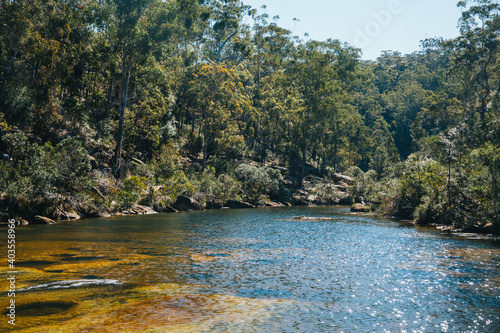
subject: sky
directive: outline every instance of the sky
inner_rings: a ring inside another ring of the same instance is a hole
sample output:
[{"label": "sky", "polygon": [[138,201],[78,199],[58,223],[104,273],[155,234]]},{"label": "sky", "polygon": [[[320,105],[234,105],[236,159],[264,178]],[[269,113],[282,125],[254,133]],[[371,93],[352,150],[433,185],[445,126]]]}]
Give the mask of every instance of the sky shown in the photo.
[{"label": "sky", "polygon": [[[366,60],[375,60],[385,50],[398,51],[405,54],[420,50],[420,41],[427,38],[440,37],[447,39],[456,37],[460,34],[457,25],[462,10],[456,6],[458,0],[305,0],[243,0],[244,3],[258,9],[260,13],[266,12],[270,18],[279,15],[278,25],[293,31],[293,35],[306,39],[313,39],[323,41],[329,38],[336,39],[361,49],[363,53],[362,58]],[[262,4],[268,6],[265,10],[261,8]],[[301,22],[294,22],[294,18],[298,18]],[[309,33],[309,37],[304,37],[305,33]]]}]

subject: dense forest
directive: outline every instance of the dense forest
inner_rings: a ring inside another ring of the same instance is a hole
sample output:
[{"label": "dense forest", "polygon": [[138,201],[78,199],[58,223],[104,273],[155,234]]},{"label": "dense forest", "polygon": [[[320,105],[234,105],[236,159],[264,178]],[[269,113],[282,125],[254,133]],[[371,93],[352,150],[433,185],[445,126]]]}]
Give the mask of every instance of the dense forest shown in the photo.
[{"label": "dense forest", "polygon": [[500,4],[491,0],[461,1],[460,36],[450,40],[435,38],[422,41],[420,51],[405,55],[387,50],[375,61],[362,61],[360,50],[333,38],[325,41],[304,40],[279,25],[279,17],[269,18],[264,7],[256,10],[237,0],[0,0],[0,150],[3,154],[0,177],[0,204],[2,221],[9,218],[97,216],[126,211],[138,203],[164,212],[174,208],[179,196],[187,196],[211,208],[235,199],[261,206],[270,201],[295,204],[369,203],[373,211],[421,223],[434,223],[456,229],[500,232]]}]

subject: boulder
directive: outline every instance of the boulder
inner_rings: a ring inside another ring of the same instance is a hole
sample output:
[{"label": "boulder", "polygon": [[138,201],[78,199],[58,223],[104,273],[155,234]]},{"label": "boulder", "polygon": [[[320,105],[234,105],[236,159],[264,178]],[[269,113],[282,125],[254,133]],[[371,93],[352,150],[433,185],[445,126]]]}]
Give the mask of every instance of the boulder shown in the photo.
[{"label": "boulder", "polygon": [[194,199],[199,202],[201,203],[201,202],[205,201],[205,209],[220,209],[224,206],[221,200],[215,196],[200,192],[199,192],[195,194]]},{"label": "boulder", "polygon": [[11,220],[11,216],[8,212],[0,211],[0,221],[5,222],[9,221],[10,218]]},{"label": "boulder", "polygon": [[53,220],[49,218],[36,215],[36,217],[35,215],[31,221],[32,224],[53,224],[57,223]]},{"label": "boulder", "polygon": [[182,195],[177,198],[175,205],[174,206],[174,207],[179,210],[185,210],[183,211],[190,210],[204,210],[204,208],[202,204],[192,198],[187,196]]},{"label": "boulder", "polygon": [[369,212],[371,211],[371,207],[369,205],[365,205],[360,203],[357,203],[352,206],[351,205],[350,211],[353,212]]},{"label": "boulder", "polygon": [[332,177],[333,181],[338,182],[342,182],[350,184],[353,183],[354,179],[351,177],[340,174],[334,174],[330,177]]},{"label": "boulder", "polygon": [[178,210],[168,205],[166,205],[162,203],[155,203],[152,208],[156,211],[160,213],[171,213],[178,212]]},{"label": "boulder", "polygon": [[238,209],[251,208],[255,208],[255,206],[249,203],[237,200],[228,200],[224,206],[233,209]]},{"label": "boulder", "polygon": [[27,220],[23,219],[19,219],[17,222],[18,225],[21,226],[25,226],[29,224],[29,222]]},{"label": "boulder", "polygon": [[285,207],[285,205],[279,202],[271,201],[267,202],[265,202],[265,206],[268,207]]},{"label": "boulder", "polygon": [[104,218],[111,217],[111,214],[108,212],[107,211],[93,210],[94,211],[89,211],[85,216],[89,218]]},{"label": "boulder", "polygon": [[111,180],[107,178],[102,178],[97,181],[97,186],[94,188],[101,194],[99,195],[103,197],[106,196],[115,191],[117,190],[112,186]]},{"label": "boulder", "polygon": [[122,212],[122,214],[127,215],[148,215],[155,214],[159,213],[157,212],[151,208],[146,206],[135,204],[137,205],[134,205],[129,209],[125,211]]},{"label": "boulder", "polygon": [[221,200],[214,196],[207,196],[206,201],[206,209],[221,209],[223,206],[223,204]]},{"label": "boulder", "polygon": [[65,211],[59,208],[56,211],[51,217],[56,220],[76,220],[82,218],[74,211]]}]

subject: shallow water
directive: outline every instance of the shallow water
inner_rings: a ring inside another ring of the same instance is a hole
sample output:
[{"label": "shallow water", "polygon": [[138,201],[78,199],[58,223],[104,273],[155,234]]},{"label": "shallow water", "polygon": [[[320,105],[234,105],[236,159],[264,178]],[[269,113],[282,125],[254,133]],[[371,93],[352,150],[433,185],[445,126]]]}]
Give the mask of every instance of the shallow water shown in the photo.
[{"label": "shallow water", "polygon": [[[248,210],[224,210],[65,222],[47,226],[31,226],[17,229],[16,244],[16,330],[29,332],[373,332],[500,332],[500,245],[471,235],[450,235],[437,230],[351,213],[345,208],[321,207],[292,207]],[[8,290],[7,265],[0,267],[1,291]],[[0,230],[0,253],[7,257],[6,230]],[[296,215],[331,218],[314,220],[293,220]],[[4,291],[0,298],[0,304],[8,305],[9,299]],[[4,313],[0,329],[10,328]]]}]

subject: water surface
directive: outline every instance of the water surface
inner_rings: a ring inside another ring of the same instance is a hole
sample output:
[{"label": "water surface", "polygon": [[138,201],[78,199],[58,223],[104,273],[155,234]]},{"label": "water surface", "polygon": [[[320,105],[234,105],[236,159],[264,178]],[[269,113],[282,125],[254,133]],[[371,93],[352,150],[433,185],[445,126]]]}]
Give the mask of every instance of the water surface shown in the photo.
[{"label": "water surface", "polygon": [[[248,210],[224,210],[76,221],[46,226],[33,226],[17,229],[17,268],[16,319],[16,330],[29,332],[365,332],[500,332],[500,247],[493,242],[468,235],[454,236],[436,230],[348,212],[346,208],[322,207],[292,207]],[[7,266],[0,269],[2,290],[7,290]],[[6,253],[6,231],[1,230],[0,253]],[[298,215],[330,219],[297,220],[291,218]],[[3,292],[0,302],[7,305],[7,295]],[[5,314],[0,328],[8,327]]]}]

